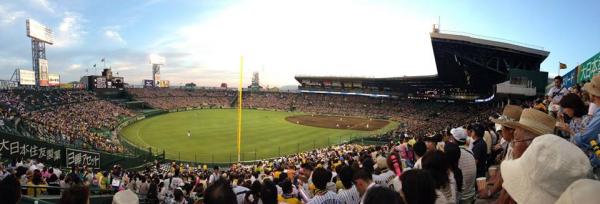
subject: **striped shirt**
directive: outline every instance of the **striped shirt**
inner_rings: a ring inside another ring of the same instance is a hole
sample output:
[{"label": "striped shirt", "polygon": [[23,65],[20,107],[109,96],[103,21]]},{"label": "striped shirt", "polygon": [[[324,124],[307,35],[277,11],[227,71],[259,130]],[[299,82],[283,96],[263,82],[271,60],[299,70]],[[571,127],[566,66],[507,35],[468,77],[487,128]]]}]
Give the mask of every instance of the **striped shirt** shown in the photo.
[{"label": "striped shirt", "polygon": [[323,195],[316,195],[306,204],[342,204],[342,203],[338,198],[337,194],[336,194],[332,192],[328,191]]},{"label": "striped shirt", "polygon": [[462,190],[458,196],[459,200],[468,200],[474,197],[476,193],[475,189],[476,173],[476,161],[473,155],[473,153],[464,147],[461,147],[461,153],[458,165],[462,172],[463,176],[463,181]]},{"label": "striped shirt", "polygon": [[350,189],[341,189],[339,190],[337,195],[338,199],[343,203],[341,204],[359,204],[360,202],[360,197],[358,192],[356,188],[357,187],[353,185]]},{"label": "striped shirt", "polygon": [[392,179],[396,177],[395,173],[391,171],[388,170],[378,175],[373,175],[372,177],[374,182],[379,185],[388,187]]}]

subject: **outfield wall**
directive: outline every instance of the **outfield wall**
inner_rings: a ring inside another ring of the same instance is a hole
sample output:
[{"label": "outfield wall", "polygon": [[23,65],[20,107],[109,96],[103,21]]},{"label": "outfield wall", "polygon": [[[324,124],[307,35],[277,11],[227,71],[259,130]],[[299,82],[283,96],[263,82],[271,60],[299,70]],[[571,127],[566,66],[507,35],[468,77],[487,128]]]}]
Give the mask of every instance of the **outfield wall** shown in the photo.
[{"label": "outfield wall", "polygon": [[73,165],[86,165],[95,168],[107,169],[115,164],[119,164],[124,168],[129,168],[142,165],[154,159],[148,152],[137,151],[132,154],[116,154],[88,149],[84,149],[68,146],[54,144],[32,138],[6,133],[0,131],[0,154],[2,158],[11,159],[34,159],[51,166],[58,167],[69,167]]}]

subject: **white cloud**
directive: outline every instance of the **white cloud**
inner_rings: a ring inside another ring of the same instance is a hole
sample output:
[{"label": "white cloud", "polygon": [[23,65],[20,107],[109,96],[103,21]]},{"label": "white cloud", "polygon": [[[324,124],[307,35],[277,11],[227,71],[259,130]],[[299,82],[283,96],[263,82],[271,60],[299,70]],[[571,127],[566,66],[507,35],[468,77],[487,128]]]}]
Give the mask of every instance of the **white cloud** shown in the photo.
[{"label": "white cloud", "polygon": [[113,30],[109,30],[107,29],[104,34],[105,34],[105,36],[111,40],[118,42],[125,45],[126,44],[127,44],[126,42],[117,31]]},{"label": "white cloud", "polygon": [[39,9],[47,12],[53,14],[55,13],[55,8],[54,10],[53,4],[52,6],[48,0],[30,0],[30,2]]},{"label": "white cloud", "polygon": [[[341,1],[303,1],[299,2],[259,1],[242,2],[231,7],[203,22],[186,26],[176,31],[171,38],[160,39],[157,48],[164,51],[177,50],[190,55],[177,61],[191,65],[191,69],[206,70],[196,76],[208,75],[209,70],[222,70],[221,75],[215,77],[233,85],[238,74],[240,54],[245,56],[245,81],[249,82],[252,71],[260,71],[262,83],[276,86],[296,83],[293,78],[295,74],[349,76],[386,77],[412,75],[435,74],[435,65],[429,34],[431,23],[416,18],[405,10],[367,3]],[[172,65],[168,64],[162,75],[168,75]]]},{"label": "white cloud", "polygon": [[82,24],[86,21],[80,14],[72,12],[65,12],[61,22],[59,25],[57,32],[55,32],[56,37],[55,38],[55,42],[54,46],[59,47],[67,47],[81,43],[82,38],[87,32],[84,30]]},{"label": "white cloud", "polygon": [[81,69],[81,64],[71,64],[67,69],[67,71],[73,71]]},{"label": "white cloud", "polygon": [[21,11],[11,11],[14,9],[11,9],[7,8],[2,5],[0,5],[0,25],[8,25],[13,24],[16,20],[21,18],[25,16],[25,12]]}]

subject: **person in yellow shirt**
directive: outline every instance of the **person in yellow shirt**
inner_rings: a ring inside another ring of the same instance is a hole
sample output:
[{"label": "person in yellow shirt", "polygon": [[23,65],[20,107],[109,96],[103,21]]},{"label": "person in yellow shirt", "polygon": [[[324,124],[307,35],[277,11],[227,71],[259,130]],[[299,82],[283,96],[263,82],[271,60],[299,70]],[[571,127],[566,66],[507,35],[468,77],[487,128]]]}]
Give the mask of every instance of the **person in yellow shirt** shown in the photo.
[{"label": "person in yellow shirt", "polygon": [[27,184],[28,186],[32,186],[27,188],[27,195],[29,196],[33,196],[37,197],[46,192],[47,189],[45,188],[34,188],[37,187],[45,187],[49,186],[47,184],[42,177],[42,175],[40,171],[39,170],[35,170],[32,179]]},{"label": "person in yellow shirt", "polygon": [[284,181],[280,184],[282,189],[283,193],[282,195],[278,195],[278,201],[279,203],[292,204],[302,204],[302,203],[298,198],[294,196],[292,188],[292,185],[290,181],[286,179],[285,181]]}]

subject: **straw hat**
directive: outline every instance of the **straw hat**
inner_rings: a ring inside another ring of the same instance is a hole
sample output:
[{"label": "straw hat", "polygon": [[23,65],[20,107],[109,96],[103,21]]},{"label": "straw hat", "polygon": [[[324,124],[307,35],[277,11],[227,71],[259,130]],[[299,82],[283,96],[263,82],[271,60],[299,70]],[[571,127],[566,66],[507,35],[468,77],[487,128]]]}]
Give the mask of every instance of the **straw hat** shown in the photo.
[{"label": "straw hat", "polygon": [[121,191],[115,194],[113,198],[112,204],[137,204],[139,203],[139,199],[137,195],[133,192],[130,190],[123,190],[125,191]]},{"label": "straw hat", "polygon": [[594,76],[588,84],[587,82],[584,86],[584,89],[589,93],[595,96],[599,96],[600,98],[600,74],[595,76]]},{"label": "straw hat", "polygon": [[600,190],[600,181],[589,179],[581,179],[572,183],[565,191],[556,202],[555,204],[566,204],[593,203],[597,203],[598,199],[597,195]]},{"label": "straw hat", "polygon": [[520,158],[513,160],[506,160],[501,163],[501,174],[504,180],[503,187],[517,203],[541,204],[554,203],[570,184],[577,180],[585,178],[592,169],[589,159],[578,147],[564,139],[552,134],[547,134],[535,138]]},{"label": "straw hat", "polygon": [[554,132],[556,121],[554,118],[545,113],[538,110],[529,108],[522,111],[521,116],[518,122],[514,121],[503,121],[508,127],[521,128],[529,131],[538,135],[549,134]]},{"label": "straw hat", "polygon": [[503,111],[502,116],[496,119],[491,119],[492,122],[514,129],[516,127],[510,126],[507,122],[513,121],[512,122],[520,120],[523,109],[519,106],[513,105],[506,105]]},{"label": "straw hat", "polygon": [[385,157],[379,156],[378,158],[377,156],[375,168],[378,169],[386,169],[388,168],[387,163],[387,159]]}]

